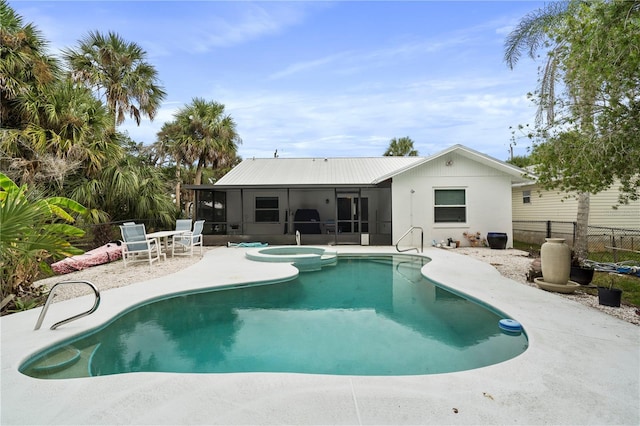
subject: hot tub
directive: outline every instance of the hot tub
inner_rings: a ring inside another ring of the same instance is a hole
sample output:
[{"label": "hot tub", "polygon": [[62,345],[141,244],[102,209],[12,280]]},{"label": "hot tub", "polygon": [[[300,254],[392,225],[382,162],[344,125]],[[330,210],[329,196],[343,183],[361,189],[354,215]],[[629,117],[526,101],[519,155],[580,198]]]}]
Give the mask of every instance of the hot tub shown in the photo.
[{"label": "hot tub", "polygon": [[337,252],[318,247],[306,246],[276,246],[256,249],[247,251],[246,256],[249,260],[264,262],[280,262],[291,263],[299,269],[305,271],[321,269],[324,266],[335,264],[337,260]]}]

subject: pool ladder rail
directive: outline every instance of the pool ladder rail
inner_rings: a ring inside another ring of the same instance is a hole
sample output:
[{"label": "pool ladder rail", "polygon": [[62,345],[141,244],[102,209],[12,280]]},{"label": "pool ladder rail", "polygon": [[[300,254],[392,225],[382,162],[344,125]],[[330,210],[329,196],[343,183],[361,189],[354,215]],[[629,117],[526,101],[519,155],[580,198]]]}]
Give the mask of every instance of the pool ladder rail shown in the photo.
[{"label": "pool ladder rail", "polygon": [[55,295],[55,290],[57,286],[67,284],[86,284],[92,289],[95,295],[95,299],[93,307],[87,311],[68,318],[54,324],[49,328],[52,330],[77,319],[87,316],[96,311],[100,303],[100,293],[94,284],[88,281],[81,280],[79,281],[64,281],[56,283],[51,289],[41,312],[35,325],[34,330],[38,330],[41,326],[50,305]]},{"label": "pool ladder rail", "polygon": [[[416,250],[416,252],[421,253],[424,251],[424,231],[422,227],[413,226],[403,234],[398,240],[395,244],[396,250],[399,252],[404,252],[412,250]],[[400,242],[407,236],[415,230],[420,230],[421,236],[421,241],[420,250],[416,247],[410,247],[406,249],[400,249],[399,246]]]}]

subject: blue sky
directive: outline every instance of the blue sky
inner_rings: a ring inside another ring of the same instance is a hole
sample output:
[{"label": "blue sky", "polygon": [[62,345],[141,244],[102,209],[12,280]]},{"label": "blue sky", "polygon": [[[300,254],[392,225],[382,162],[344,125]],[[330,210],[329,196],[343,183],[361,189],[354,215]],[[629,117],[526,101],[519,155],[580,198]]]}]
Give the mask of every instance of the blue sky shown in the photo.
[{"label": "blue sky", "polygon": [[[420,155],[429,155],[459,143],[505,161],[509,157],[510,127],[533,122],[535,109],[525,94],[536,89],[537,64],[526,56],[512,72],[502,60],[505,37],[522,16],[544,5],[538,1],[415,1],[373,2],[351,1],[292,2],[144,1],[9,1],[9,5],[28,22],[34,23],[49,41],[52,54],[66,47],[74,47],[90,31],[113,31],[146,49],[149,61],[156,67],[167,96],[154,122],[145,121],[138,127],[129,119],[121,128],[137,141],[151,144],[163,123],[173,118],[173,113],[196,97],[220,102],[234,119],[243,142],[238,151],[242,157],[271,157],[276,149],[281,157],[381,156],[392,138],[410,136]],[[525,155],[528,142],[519,140],[513,153]]]}]

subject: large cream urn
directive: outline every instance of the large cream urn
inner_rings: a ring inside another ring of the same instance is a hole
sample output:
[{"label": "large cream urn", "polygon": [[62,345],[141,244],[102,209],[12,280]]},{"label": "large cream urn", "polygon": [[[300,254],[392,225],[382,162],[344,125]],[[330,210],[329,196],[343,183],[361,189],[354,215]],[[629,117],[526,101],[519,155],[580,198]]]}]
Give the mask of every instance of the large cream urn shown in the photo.
[{"label": "large cream urn", "polygon": [[570,276],[571,256],[571,251],[563,238],[546,238],[546,242],[541,247],[541,268],[544,282],[554,284],[567,284]]}]

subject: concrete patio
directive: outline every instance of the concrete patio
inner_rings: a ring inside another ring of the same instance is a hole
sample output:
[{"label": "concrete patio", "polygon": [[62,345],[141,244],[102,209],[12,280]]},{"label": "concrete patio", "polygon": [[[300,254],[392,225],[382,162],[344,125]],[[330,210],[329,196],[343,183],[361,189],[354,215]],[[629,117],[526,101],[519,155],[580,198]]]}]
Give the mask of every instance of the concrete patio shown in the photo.
[{"label": "concrete patio", "polygon": [[[50,324],[91,307],[92,297],[82,297],[52,305],[41,329],[33,331],[40,308],[1,318],[1,424],[384,424],[640,424],[640,328],[554,294],[516,283],[503,277],[491,266],[475,259],[442,249],[429,249],[424,254],[434,260],[423,268],[423,273],[437,282],[489,304],[521,322],[529,337],[529,349],[520,356],[498,365],[457,373],[419,376],[373,377],[267,373],[209,374],[136,373],[67,380],[37,380],[18,373],[19,364],[46,346],[104,323],[128,307],[165,294],[239,283],[279,279],[296,275],[298,270],[287,264],[253,262],[244,258],[245,249],[221,247],[207,252],[203,260],[180,272],[157,279],[103,292],[101,307],[94,314],[51,331]],[[393,247],[331,246],[340,253],[394,253]]]}]

